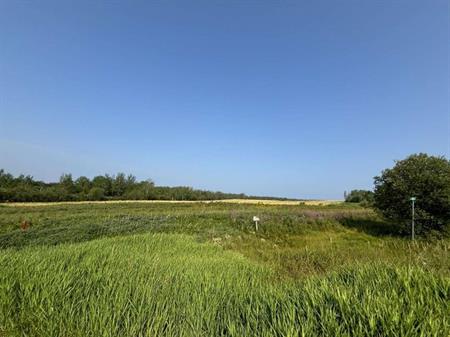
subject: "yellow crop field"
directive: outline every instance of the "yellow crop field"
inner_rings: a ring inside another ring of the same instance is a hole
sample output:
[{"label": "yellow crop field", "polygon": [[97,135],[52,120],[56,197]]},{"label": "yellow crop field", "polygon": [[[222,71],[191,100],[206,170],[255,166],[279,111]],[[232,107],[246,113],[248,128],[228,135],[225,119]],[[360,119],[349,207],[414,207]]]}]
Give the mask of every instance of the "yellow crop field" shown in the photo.
[{"label": "yellow crop field", "polygon": [[336,200],[306,200],[302,201],[294,200],[259,199],[258,199],[228,199],[224,200],[205,200],[201,201],[175,200],[117,200],[95,201],[75,201],[53,202],[19,202],[3,203],[2,205],[13,207],[42,206],[52,205],[93,204],[115,204],[138,203],[143,203],[141,204],[150,203],[174,204],[185,203],[229,203],[265,205],[298,205],[319,206],[336,205],[341,203],[344,201]]}]

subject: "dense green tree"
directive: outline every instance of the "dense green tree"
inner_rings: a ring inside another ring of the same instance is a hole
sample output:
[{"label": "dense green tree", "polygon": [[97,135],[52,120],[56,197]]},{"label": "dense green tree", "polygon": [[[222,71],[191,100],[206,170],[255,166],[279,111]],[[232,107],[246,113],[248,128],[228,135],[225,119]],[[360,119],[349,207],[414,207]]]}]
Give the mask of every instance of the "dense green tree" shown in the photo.
[{"label": "dense green tree", "polygon": [[26,175],[20,174],[15,180],[15,185],[25,185],[29,186],[36,185],[36,183],[31,175]]},{"label": "dense green tree", "polygon": [[74,193],[76,190],[74,182],[71,174],[65,174],[65,173],[61,175],[59,182],[62,187],[68,192],[66,193]]},{"label": "dense green tree", "polygon": [[349,194],[345,194],[345,200],[346,202],[355,203],[359,203],[364,206],[369,206],[373,204],[374,198],[374,194],[372,191],[364,190],[352,190]]},{"label": "dense green tree", "polygon": [[88,194],[91,188],[92,184],[90,180],[86,177],[84,176],[80,176],[75,182],[75,186],[77,191],[86,195]]},{"label": "dense green tree", "polygon": [[112,194],[112,188],[113,178],[107,174],[104,176],[98,176],[94,177],[92,181],[92,185],[93,187],[97,187],[103,189],[105,196],[113,195]]},{"label": "dense green tree", "polygon": [[129,174],[126,179],[126,188],[130,188],[134,186],[137,182],[137,180],[135,176],[131,174]]},{"label": "dense green tree", "polygon": [[97,187],[92,187],[90,191],[89,190],[88,199],[91,200],[104,200],[105,198],[105,191],[103,188]]},{"label": "dense green tree", "polygon": [[120,196],[124,194],[126,190],[127,186],[127,182],[126,175],[123,173],[119,173],[113,178],[112,185],[112,195],[115,196]]},{"label": "dense green tree", "polygon": [[10,174],[5,172],[3,169],[0,169],[0,188],[6,188],[14,185],[14,179],[13,175]]},{"label": "dense green tree", "polygon": [[127,191],[126,196],[125,194],[126,199],[135,200],[149,200],[156,199],[156,195],[154,187],[154,185],[148,181],[144,181],[139,183],[135,184]]},{"label": "dense green tree", "polygon": [[375,177],[375,185],[374,204],[386,217],[397,220],[404,224],[405,230],[409,230],[409,220],[411,217],[411,197],[416,197],[416,208],[418,231],[441,230],[447,226],[450,222],[450,161],[442,157],[431,156],[421,153],[412,155],[403,160],[397,162],[393,168],[384,170],[380,176]]}]

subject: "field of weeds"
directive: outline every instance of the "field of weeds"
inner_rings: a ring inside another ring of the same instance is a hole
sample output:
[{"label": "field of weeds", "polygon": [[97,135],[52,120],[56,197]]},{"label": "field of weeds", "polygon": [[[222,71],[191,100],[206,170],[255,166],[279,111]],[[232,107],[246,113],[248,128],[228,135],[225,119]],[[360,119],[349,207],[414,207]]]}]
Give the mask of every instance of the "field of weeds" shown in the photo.
[{"label": "field of weeds", "polygon": [[[0,335],[13,336],[448,336],[450,332],[448,313],[450,297],[450,240],[444,239],[431,241],[419,240],[413,243],[400,235],[395,224],[385,222],[369,209],[343,204],[313,205],[214,203],[104,203],[0,206]],[[259,230],[255,230],[252,218],[255,214],[261,219]]]}]

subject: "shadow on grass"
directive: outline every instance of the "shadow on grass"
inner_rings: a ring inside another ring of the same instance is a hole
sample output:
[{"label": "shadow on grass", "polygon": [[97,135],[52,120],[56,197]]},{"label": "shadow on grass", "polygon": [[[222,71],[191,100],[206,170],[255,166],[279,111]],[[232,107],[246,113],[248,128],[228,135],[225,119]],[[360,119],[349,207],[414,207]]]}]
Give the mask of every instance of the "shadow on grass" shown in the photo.
[{"label": "shadow on grass", "polygon": [[403,235],[399,226],[391,222],[381,220],[373,219],[344,218],[342,218],[338,221],[345,227],[357,230],[365,233],[369,235],[380,237],[385,236],[392,236],[399,237]]},{"label": "shadow on grass", "polygon": [[47,227],[32,227],[24,231],[17,229],[4,233],[0,233],[0,249],[6,249],[10,248],[17,249],[34,246],[50,246],[68,243],[78,243],[108,237],[148,233],[180,233],[190,235],[195,235],[199,240],[203,240],[209,237],[226,234],[237,230],[223,225],[223,221],[217,221],[217,219],[209,218],[204,221],[193,221],[200,218],[197,215],[194,219],[187,217],[180,218],[168,216],[137,216],[119,216],[101,220],[92,219],[94,220],[85,219],[76,223],[61,223]]},{"label": "shadow on grass", "polygon": [[0,249],[5,249],[10,248],[19,249],[30,246],[49,246],[67,243],[75,243],[88,241],[105,237],[111,237],[121,235],[127,235],[138,234],[148,232],[168,232],[173,226],[165,223],[165,219],[155,219],[149,218],[145,219],[139,218],[133,219],[128,217],[127,221],[117,221],[83,224],[67,226],[61,226],[45,228],[31,228],[26,231],[16,230],[0,234]]}]

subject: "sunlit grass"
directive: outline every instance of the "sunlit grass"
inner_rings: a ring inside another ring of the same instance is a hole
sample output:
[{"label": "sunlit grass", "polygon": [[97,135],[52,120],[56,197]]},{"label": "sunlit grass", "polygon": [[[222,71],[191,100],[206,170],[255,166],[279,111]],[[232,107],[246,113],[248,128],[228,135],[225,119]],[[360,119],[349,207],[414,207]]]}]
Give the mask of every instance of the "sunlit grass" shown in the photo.
[{"label": "sunlit grass", "polygon": [[[399,235],[394,224],[386,223],[370,210],[341,204],[323,206],[222,203],[143,203],[65,204],[38,206],[0,206],[0,336],[95,336],[446,336],[450,333],[448,316],[450,260],[448,239],[429,241],[420,239],[413,243]],[[256,232],[252,220],[253,214],[261,218],[260,229]],[[19,227],[24,219],[32,224],[25,231]]]},{"label": "sunlit grass", "polygon": [[431,275],[418,268],[391,268],[376,264],[361,268],[344,270],[323,278],[313,277],[301,282],[276,282],[270,269],[251,262],[240,255],[210,244],[199,244],[188,236],[169,234],[146,234],[119,238],[103,239],[81,244],[50,247],[29,248],[14,252],[6,250],[0,253],[0,313],[0,326],[11,335],[48,336],[299,336],[448,336],[447,303],[449,296],[449,283],[443,278]]}]

